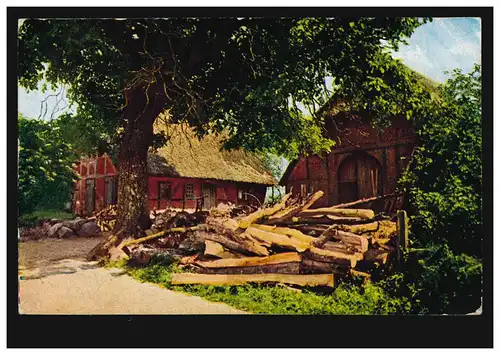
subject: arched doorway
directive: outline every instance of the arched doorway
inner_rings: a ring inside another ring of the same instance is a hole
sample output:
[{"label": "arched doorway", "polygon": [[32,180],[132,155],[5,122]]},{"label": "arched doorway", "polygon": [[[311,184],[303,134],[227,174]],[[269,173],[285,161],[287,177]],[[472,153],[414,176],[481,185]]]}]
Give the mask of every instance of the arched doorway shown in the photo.
[{"label": "arched doorway", "polygon": [[339,203],[344,203],[366,198],[377,196],[381,194],[381,166],[377,159],[366,153],[362,152],[357,152],[344,159],[340,165],[338,171],[338,175]]}]

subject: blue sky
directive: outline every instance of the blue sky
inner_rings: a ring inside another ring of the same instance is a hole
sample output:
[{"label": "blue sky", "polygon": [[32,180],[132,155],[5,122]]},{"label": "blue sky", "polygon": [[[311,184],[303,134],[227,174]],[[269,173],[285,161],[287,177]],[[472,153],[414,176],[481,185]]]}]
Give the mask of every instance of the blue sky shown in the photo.
[{"label": "blue sky", "polygon": [[[444,82],[447,77],[443,72],[459,68],[466,72],[470,71],[475,63],[480,63],[481,51],[480,29],[481,29],[480,19],[472,18],[435,18],[432,22],[419,27],[412,35],[407,46],[402,46],[397,53],[393,53],[394,57],[401,58],[408,66],[438,82]],[[51,91],[44,93],[37,91],[27,93],[24,89],[18,88],[18,109],[23,115],[33,118],[39,117],[41,103],[48,95],[56,93]],[[47,106],[47,119],[57,103],[57,97],[50,97],[46,100]],[[67,109],[60,112],[61,113],[67,111]]]}]

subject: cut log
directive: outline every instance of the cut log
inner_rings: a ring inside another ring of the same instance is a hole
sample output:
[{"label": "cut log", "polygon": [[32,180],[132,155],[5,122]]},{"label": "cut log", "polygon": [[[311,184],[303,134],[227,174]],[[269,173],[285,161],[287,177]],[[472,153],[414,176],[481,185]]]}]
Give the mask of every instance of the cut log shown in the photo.
[{"label": "cut log", "polygon": [[267,224],[274,224],[280,222],[285,221],[295,216],[304,210],[308,209],[311,206],[319,199],[324,195],[323,191],[318,191],[311,195],[309,195],[301,204],[291,206],[283,211],[270,216]]},{"label": "cut log", "polygon": [[259,240],[245,232],[238,235],[234,235],[233,238],[235,240],[245,247],[248,250],[254,254],[262,256],[266,256],[270,254],[267,247],[271,247],[271,243],[264,241]]},{"label": "cut log", "polygon": [[215,285],[243,285],[249,283],[265,283],[269,282],[276,283],[290,284],[302,286],[324,286],[333,288],[334,284],[334,274],[328,274],[305,275],[285,274],[262,274],[240,275],[211,275],[203,274],[182,273],[178,274],[174,274],[171,283],[173,285],[192,284]]},{"label": "cut log", "polygon": [[342,230],[348,232],[349,232],[360,235],[369,233],[373,233],[378,231],[380,227],[380,222],[376,221],[377,222],[373,222],[366,224],[359,224],[349,225],[345,224],[335,225],[334,229]]},{"label": "cut log", "polygon": [[300,262],[292,262],[290,263],[285,263],[266,265],[247,266],[241,267],[234,267],[212,268],[200,268],[199,273],[206,274],[270,274],[299,274],[301,269],[300,268]]},{"label": "cut log", "polygon": [[388,259],[389,254],[387,251],[376,249],[370,249],[363,254],[363,259],[366,261],[381,264],[386,264]]},{"label": "cut log", "polygon": [[198,254],[194,255],[186,256],[180,259],[180,264],[185,265],[193,264],[199,256],[201,254]]},{"label": "cut log", "polygon": [[356,234],[335,229],[336,228],[332,228],[325,231],[321,236],[320,241],[322,241],[329,238],[339,240],[349,247],[352,248],[361,253],[363,253],[368,250],[368,240],[366,237],[362,236]]},{"label": "cut log", "polygon": [[345,274],[349,272],[349,267],[335,264],[327,262],[323,262],[309,259],[303,259],[300,265],[301,267],[301,273],[307,274],[316,273],[326,273]]},{"label": "cut log", "polygon": [[232,252],[226,249],[219,243],[215,242],[211,240],[205,240],[205,249],[204,253],[205,255],[214,256],[220,258],[238,258],[242,257],[242,255],[234,252]]},{"label": "cut log", "polygon": [[239,228],[245,229],[249,227],[251,224],[256,222],[263,218],[274,214],[285,208],[287,200],[292,196],[291,192],[283,196],[283,197],[279,203],[271,207],[263,209],[258,210],[251,214],[243,218],[238,222]]},{"label": "cut log", "polygon": [[[252,250],[248,249],[247,245],[243,245],[237,242],[222,235],[217,234],[207,233],[204,239],[214,241],[219,243],[229,250],[241,253],[247,255],[251,255],[256,254],[252,248]],[[265,253],[262,249],[257,255],[265,256],[270,255],[266,248]]]},{"label": "cut log", "polygon": [[299,213],[298,216],[303,217],[312,217],[325,215],[345,217],[357,217],[363,219],[369,219],[374,218],[375,214],[373,210],[365,209],[344,209],[328,207],[329,208],[325,208],[311,209],[305,210]]},{"label": "cut log", "polygon": [[349,254],[340,252],[336,252],[327,250],[323,250],[315,247],[311,247],[309,251],[304,254],[305,257],[312,260],[332,263],[340,265],[344,265],[349,267],[354,268],[358,260],[364,256],[357,254]]},{"label": "cut log", "polygon": [[265,257],[247,257],[235,259],[223,259],[212,261],[198,261],[195,263],[199,266],[206,268],[236,267],[264,265],[299,262],[301,261],[301,257],[298,253],[290,252],[288,253],[280,253]]},{"label": "cut log", "polygon": [[290,237],[306,243],[310,243],[316,239],[303,233],[298,230],[290,228],[273,226],[269,225],[253,224],[252,227],[260,229],[265,231],[286,235]]},{"label": "cut log", "polygon": [[330,225],[335,224],[359,223],[363,220],[357,217],[340,217],[324,215],[319,217],[293,217],[287,220],[276,220],[271,224],[280,225],[286,225],[307,224],[326,224]]},{"label": "cut log", "polygon": [[345,253],[348,254],[356,254],[360,255],[362,254],[358,253],[356,249],[351,248],[343,243],[341,242],[336,242],[328,241],[322,245],[321,249],[326,250]]},{"label": "cut log", "polygon": [[248,227],[244,234],[248,234],[257,239],[266,242],[270,243],[273,245],[302,252],[309,248],[310,244],[290,237],[287,235],[270,232],[260,229],[253,227]]}]

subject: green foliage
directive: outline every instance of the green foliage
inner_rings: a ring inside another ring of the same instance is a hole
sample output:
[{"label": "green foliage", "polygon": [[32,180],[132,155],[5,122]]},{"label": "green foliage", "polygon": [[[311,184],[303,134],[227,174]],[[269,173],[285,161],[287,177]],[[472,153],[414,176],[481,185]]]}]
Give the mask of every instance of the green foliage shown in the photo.
[{"label": "green foliage", "polygon": [[129,273],[135,278],[144,282],[156,283],[173,290],[193,294],[217,302],[223,302],[241,310],[259,314],[297,314],[320,315],[362,315],[385,314],[398,314],[407,312],[410,308],[410,302],[403,298],[392,298],[378,285],[370,284],[359,286],[343,284],[330,293],[324,294],[319,294],[310,290],[305,290],[301,293],[279,286],[255,285],[233,286],[209,286],[199,285],[171,286],[172,273],[182,272],[175,263],[168,266],[152,264],[143,268],[128,268]]},{"label": "green foliage", "polygon": [[417,291],[417,296],[429,313],[462,313],[475,311],[481,303],[482,249],[483,228],[482,223],[482,144],[481,113],[481,72],[479,66],[475,66],[471,73],[465,74],[455,69],[452,77],[440,89],[439,100],[428,102],[428,106],[421,110],[421,119],[415,121],[420,143],[413,155],[409,170],[405,173],[400,182],[401,186],[405,189],[407,198],[406,202],[410,217],[412,247],[426,251],[427,254],[418,253],[410,255],[407,277]]},{"label": "green foliage", "polygon": [[443,85],[439,113],[417,122],[417,132],[421,142],[419,147],[414,154],[410,169],[401,182],[406,188],[411,218],[412,231],[417,237],[417,247],[431,242],[436,244],[447,243],[454,252],[471,254],[478,257],[482,257],[482,193],[482,149],[481,108],[481,82],[480,67],[476,66],[470,74],[465,75],[455,70],[453,77]]},{"label": "green foliage", "polygon": [[[79,113],[91,121],[97,120],[105,122],[119,143],[129,119],[133,119],[147,108],[127,101],[122,94],[136,88],[151,90],[147,102],[153,104],[149,97],[163,97],[174,122],[188,122],[202,136],[210,131],[230,133],[225,148],[242,147],[254,151],[271,149],[292,159],[305,151],[314,153],[330,149],[333,142],[323,136],[323,119],[313,115],[330,97],[333,92],[341,96],[365,96],[374,101],[373,109],[381,118],[398,110],[401,100],[394,92],[401,89],[390,80],[391,72],[397,70],[388,53],[411,35],[414,29],[426,21],[418,18],[319,18],[238,19],[234,18],[214,19],[193,18],[179,19],[124,19],[48,20],[26,19],[19,30],[20,85],[33,90],[42,78],[50,85],[69,84],[68,98],[79,105]],[[311,111],[310,118],[297,109],[299,102]],[[334,88],[326,87],[325,79],[328,75],[334,78]],[[130,107],[134,117],[122,116],[122,108]],[[148,146],[153,144],[153,138],[147,135],[143,138]]]},{"label": "green foliage", "polygon": [[481,260],[466,254],[454,254],[448,246],[444,245],[430,247],[424,255],[419,253],[409,258],[408,273],[407,277],[414,281],[413,287],[421,305],[425,308],[425,313],[440,314],[444,313],[451,314],[465,314],[475,311],[481,306],[482,288],[482,276],[483,270]]},{"label": "green foliage", "polygon": [[28,119],[19,114],[19,164],[18,168],[19,208],[19,215],[23,215],[38,209],[63,209],[65,204],[70,200],[76,175],[72,167],[76,157],[71,150],[71,146],[63,140],[58,126],[52,122],[32,119]]}]

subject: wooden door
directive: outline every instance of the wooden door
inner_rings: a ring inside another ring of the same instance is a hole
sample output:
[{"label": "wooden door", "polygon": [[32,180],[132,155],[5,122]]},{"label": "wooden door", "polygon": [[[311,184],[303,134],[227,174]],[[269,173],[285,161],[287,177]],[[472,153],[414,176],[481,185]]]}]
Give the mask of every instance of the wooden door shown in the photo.
[{"label": "wooden door", "polygon": [[210,184],[204,184],[203,187],[203,192],[202,190],[204,200],[203,201],[203,208],[207,210],[211,208],[216,206],[216,188],[214,185]]},{"label": "wooden door", "polygon": [[379,195],[381,191],[380,176],[380,165],[376,159],[365,153],[356,153],[346,158],[340,165],[338,174],[339,178],[338,184],[339,188],[339,203],[351,202],[360,199],[372,197]]},{"label": "wooden door", "polygon": [[380,187],[379,181],[380,177],[380,168],[377,160],[371,156],[367,154],[359,155],[357,159],[358,183],[358,199],[362,199],[367,198],[378,196]]},{"label": "wooden door", "polygon": [[94,212],[95,208],[95,179],[89,179],[85,180],[85,207],[86,215],[90,215]]},{"label": "wooden door", "polygon": [[357,200],[358,198],[357,166],[355,156],[350,156],[345,159],[340,166],[338,175],[339,179],[338,185],[339,191],[339,203],[344,203]]}]

